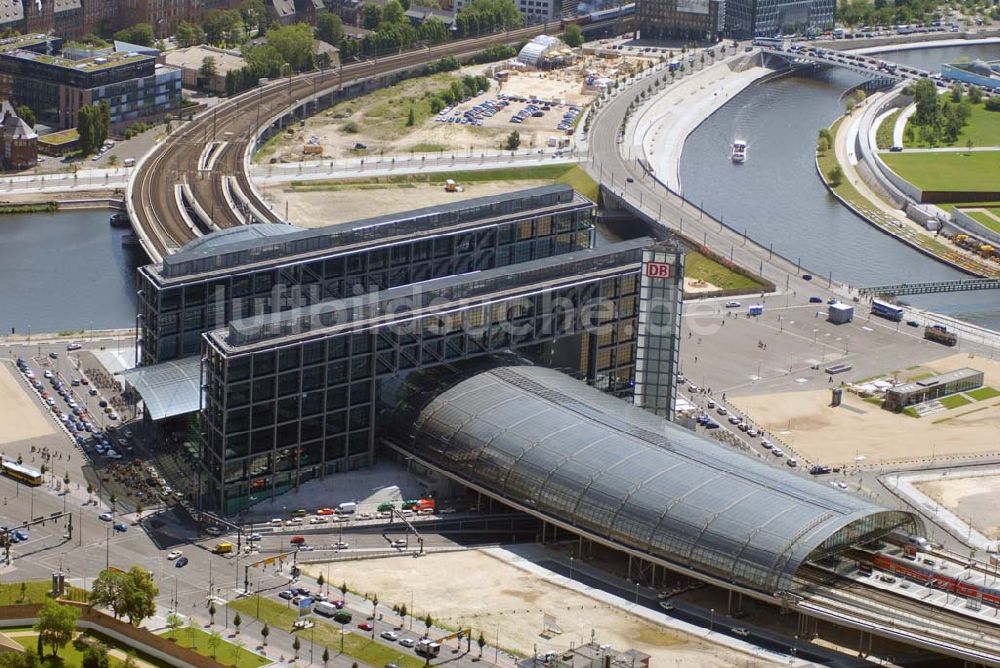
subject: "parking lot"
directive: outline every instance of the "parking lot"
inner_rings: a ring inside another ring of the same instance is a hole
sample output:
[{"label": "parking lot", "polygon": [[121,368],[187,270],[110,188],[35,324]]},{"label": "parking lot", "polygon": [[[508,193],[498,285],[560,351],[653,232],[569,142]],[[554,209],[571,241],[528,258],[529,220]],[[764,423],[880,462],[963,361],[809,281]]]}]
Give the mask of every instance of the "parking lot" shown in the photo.
[{"label": "parking lot", "polygon": [[480,101],[472,100],[466,103],[444,108],[439,112],[434,121],[438,123],[477,127],[501,127],[505,124],[521,125],[533,131],[558,131],[565,134],[572,134],[575,119],[581,112],[581,106],[562,101],[498,93],[495,97]]}]

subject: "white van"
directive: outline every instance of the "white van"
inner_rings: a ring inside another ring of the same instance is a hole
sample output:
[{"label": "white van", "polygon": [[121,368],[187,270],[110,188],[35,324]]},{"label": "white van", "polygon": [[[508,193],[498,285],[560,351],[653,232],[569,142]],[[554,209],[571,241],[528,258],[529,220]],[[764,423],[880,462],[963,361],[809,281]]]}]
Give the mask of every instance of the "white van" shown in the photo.
[{"label": "white van", "polygon": [[135,166],[136,162],[136,158],[127,158],[123,161],[123,165],[126,167],[131,167]]},{"label": "white van", "polygon": [[316,602],[313,608],[314,612],[331,618],[338,610],[334,604],[326,601]]}]

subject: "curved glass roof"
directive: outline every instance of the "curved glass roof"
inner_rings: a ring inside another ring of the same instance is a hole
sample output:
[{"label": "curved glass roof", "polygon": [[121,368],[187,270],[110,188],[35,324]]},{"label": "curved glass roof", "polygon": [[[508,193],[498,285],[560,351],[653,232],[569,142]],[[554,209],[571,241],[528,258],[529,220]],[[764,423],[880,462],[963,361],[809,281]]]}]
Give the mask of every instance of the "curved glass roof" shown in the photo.
[{"label": "curved glass roof", "polygon": [[789,588],[796,570],[811,553],[824,553],[901,528],[917,532],[920,523],[912,514],[889,510],[755,459],[603,393],[554,370],[527,366],[501,366],[472,376],[437,394],[426,384],[445,380],[443,371],[418,383],[407,378],[393,400],[414,403],[415,419],[398,420],[412,437],[399,443],[422,458],[497,495],[633,549],[768,593]]}]

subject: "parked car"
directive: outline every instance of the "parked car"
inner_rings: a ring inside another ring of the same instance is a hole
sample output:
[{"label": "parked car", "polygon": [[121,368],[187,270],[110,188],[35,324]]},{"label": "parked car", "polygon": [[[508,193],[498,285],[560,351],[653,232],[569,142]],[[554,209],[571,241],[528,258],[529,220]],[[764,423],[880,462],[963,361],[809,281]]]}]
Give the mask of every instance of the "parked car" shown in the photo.
[{"label": "parked car", "polygon": [[170,552],[167,556],[167,560],[173,561],[181,557],[183,553],[179,550],[175,550]]},{"label": "parked car", "polygon": [[177,559],[175,563],[175,567],[178,568],[182,568],[188,564],[188,558],[186,557],[182,557],[178,559]]}]

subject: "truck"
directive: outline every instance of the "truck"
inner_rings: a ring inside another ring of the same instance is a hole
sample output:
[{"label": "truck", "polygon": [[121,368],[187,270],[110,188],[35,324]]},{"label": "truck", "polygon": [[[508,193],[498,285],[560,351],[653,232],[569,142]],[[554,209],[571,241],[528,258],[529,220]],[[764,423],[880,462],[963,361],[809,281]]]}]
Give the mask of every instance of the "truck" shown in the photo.
[{"label": "truck", "polygon": [[357,506],[356,502],[346,502],[338,504],[337,511],[340,514],[352,514],[356,512]]},{"label": "truck", "polygon": [[936,342],[948,346],[955,346],[958,341],[957,335],[953,332],[948,331],[945,326],[937,324],[933,324],[925,327],[924,338],[930,341]]},{"label": "truck", "polygon": [[436,657],[440,654],[441,644],[427,638],[420,639],[415,648],[416,653],[423,655],[430,658]]},{"label": "truck", "polygon": [[227,554],[232,552],[234,548],[233,544],[228,542],[220,542],[216,544],[213,550],[216,554]]}]

